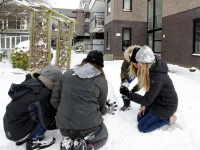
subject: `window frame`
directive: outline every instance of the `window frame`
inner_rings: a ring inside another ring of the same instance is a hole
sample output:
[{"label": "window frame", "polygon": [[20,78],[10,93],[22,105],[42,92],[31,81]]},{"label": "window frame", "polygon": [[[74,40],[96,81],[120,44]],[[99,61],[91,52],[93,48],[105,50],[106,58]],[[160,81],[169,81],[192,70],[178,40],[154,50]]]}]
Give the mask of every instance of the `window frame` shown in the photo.
[{"label": "window frame", "polygon": [[109,44],[110,44],[110,48],[108,48],[108,37],[108,33],[110,33],[110,41],[111,39],[111,30],[109,28],[107,31],[107,38],[106,42],[107,42],[106,46],[106,50],[110,50],[111,48],[111,41]]},{"label": "window frame", "polygon": [[195,23],[199,22],[200,24],[200,18],[197,18],[193,20],[193,54],[200,54],[200,52],[197,52],[195,44],[196,40],[196,35],[195,37],[196,33],[196,28]]},{"label": "window frame", "polygon": [[123,49],[123,45],[124,37],[124,32],[125,30],[129,30],[130,32],[130,41],[129,46],[131,46],[131,37],[132,33],[131,35],[132,31],[132,28],[130,27],[123,27],[122,30],[122,51],[125,51],[127,49]]},{"label": "window frame", "polygon": [[123,11],[126,12],[131,12],[132,10],[132,0],[130,0],[130,10],[126,10],[124,7],[124,1],[126,0],[123,0]]},{"label": "window frame", "polygon": [[[108,16],[111,12],[111,0],[107,0],[107,14]],[[110,7],[109,6],[108,4],[110,3]],[[110,8],[110,12],[108,11],[109,9]]]}]

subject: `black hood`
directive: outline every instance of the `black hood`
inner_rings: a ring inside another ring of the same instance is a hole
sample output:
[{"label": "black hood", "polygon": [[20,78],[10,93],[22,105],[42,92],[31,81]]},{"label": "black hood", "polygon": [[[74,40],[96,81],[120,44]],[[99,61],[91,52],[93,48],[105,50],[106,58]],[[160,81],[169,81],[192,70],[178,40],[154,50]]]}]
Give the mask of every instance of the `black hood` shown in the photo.
[{"label": "black hood", "polygon": [[15,100],[19,98],[27,93],[31,91],[33,91],[33,93],[40,93],[41,90],[43,86],[43,84],[40,80],[36,79],[30,79],[26,81],[25,81],[20,84],[12,84],[9,90],[8,95],[12,98],[10,99]]},{"label": "black hood", "polygon": [[166,63],[161,59],[159,59],[156,55],[155,58],[155,63],[153,63],[150,69],[151,74],[153,72],[157,73],[155,72],[166,73],[167,75],[168,71],[168,67]]}]

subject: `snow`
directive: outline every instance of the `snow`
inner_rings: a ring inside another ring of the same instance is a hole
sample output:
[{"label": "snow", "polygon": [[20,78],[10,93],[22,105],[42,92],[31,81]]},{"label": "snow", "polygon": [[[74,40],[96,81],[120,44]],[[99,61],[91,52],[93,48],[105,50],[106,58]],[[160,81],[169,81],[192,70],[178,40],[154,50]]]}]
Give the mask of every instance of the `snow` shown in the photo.
[{"label": "snow", "polygon": [[[108,140],[106,144],[101,150],[166,150],[200,150],[200,118],[199,120],[200,112],[200,108],[199,110],[200,102],[199,94],[198,92],[200,88],[200,72],[198,69],[194,72],[190,72],[188,68],[184,68],[176,65],[168,64],[170,70],[169,74],[174,84],[177,93],[179,98],[179,102],[178,109],[182,111],[187,127],[184,131],[175,126],[162,128],[149,133],[140,133],[137,128],[137,124],[136,117],[140,107],[138,104],[131,102],[132,110],[124,112],[117,111],[115,115],[111,115],[107,114],[104,118],[105,123],[108,129],[109,135]],[[6,105],[11,101],[7,93],[12,82],[13,83],[18,83],[22,82],[25,78],[26,72],[20,69],[13,69],[10,62],[7,60],[2,61],[4,62],[0,62],[0,86],[1,98],[0,117],[1,115],[0,124],[0,150],[25,150],[25,144],[21,146],[16,146],[14,142],[8,140],[5,136],[3,128],[3,118],[5,111]],[[114,61],[104,61],[104,69],[108,83],[109,88],[109,92],[108,96],[112,101],[116,101],[120,108],[123,104],[119,91],[120,85],[120,71],[122,60],[116,60]],[[53,131],[47,131],[46,134],[47,137],[54,136],[57,140],[55,144],[45,150],[56,150],[60,149],[61,133],[57,130]],[[71,67],[73,68],[76,65],[80,63],[86,56],[85,54],[77,54],[73,52],[72,53]],[[130,88],[135,84],[136,83],[131,83]],[[56,59],[52,59],[52,65],[55,60]],[[55,53],[55,49],[53,52]]]}]

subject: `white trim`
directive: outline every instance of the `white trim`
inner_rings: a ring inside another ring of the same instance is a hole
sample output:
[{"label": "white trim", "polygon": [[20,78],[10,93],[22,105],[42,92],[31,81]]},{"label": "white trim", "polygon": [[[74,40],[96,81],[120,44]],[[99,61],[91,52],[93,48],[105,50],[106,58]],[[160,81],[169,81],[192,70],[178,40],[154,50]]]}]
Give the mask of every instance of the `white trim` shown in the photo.
[{"label": "white trim", "polygon": [[200,56],[200,54],[191,54],[194,56]]},{"label": "white trim", "polygon": [[128,9],[123,9],[123,11],[131,12],[130,11],[132,10]]}]

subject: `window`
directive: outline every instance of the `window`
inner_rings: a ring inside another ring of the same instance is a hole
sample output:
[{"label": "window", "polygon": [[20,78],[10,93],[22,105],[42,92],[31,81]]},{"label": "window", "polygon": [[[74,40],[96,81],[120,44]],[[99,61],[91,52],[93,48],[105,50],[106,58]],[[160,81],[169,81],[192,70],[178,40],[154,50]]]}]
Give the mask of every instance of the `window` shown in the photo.
[{"label": "window", "polygon": [[108,0],[107,3],[107,14],[110,14],[111,12],[111,0]]},{"label": "window", "polygon": [[131,44],[131,28],[123,28],[123,32],[122,45],[122,51],[125,51]]},{"label": "window", "polygon": [[194,53],[196,53],[200,54],[200,17],[199,19],[195,19],[194,22],[194,44],[193,42],[194,47],[193,50],[194,48]]},{"label": "window", "polygon": [[83,27],[85,32],[87,32],[87,25],[84,25]]},{"label": "window", "polygon": [[163,0],[148,0],[148,32],[147,30],[148,36],[148,46],[152,48],[152,50],[156,53],[161,53],[162,41],[162,10]]},{"label": "window", "polygon": [[123,10],[126,11],[131,11],[132,9],[132,0],[123,0]]},{"label": "window", "polygon": [[110,50],[110,30],[108,30],[107,33],[107,50]]}]

